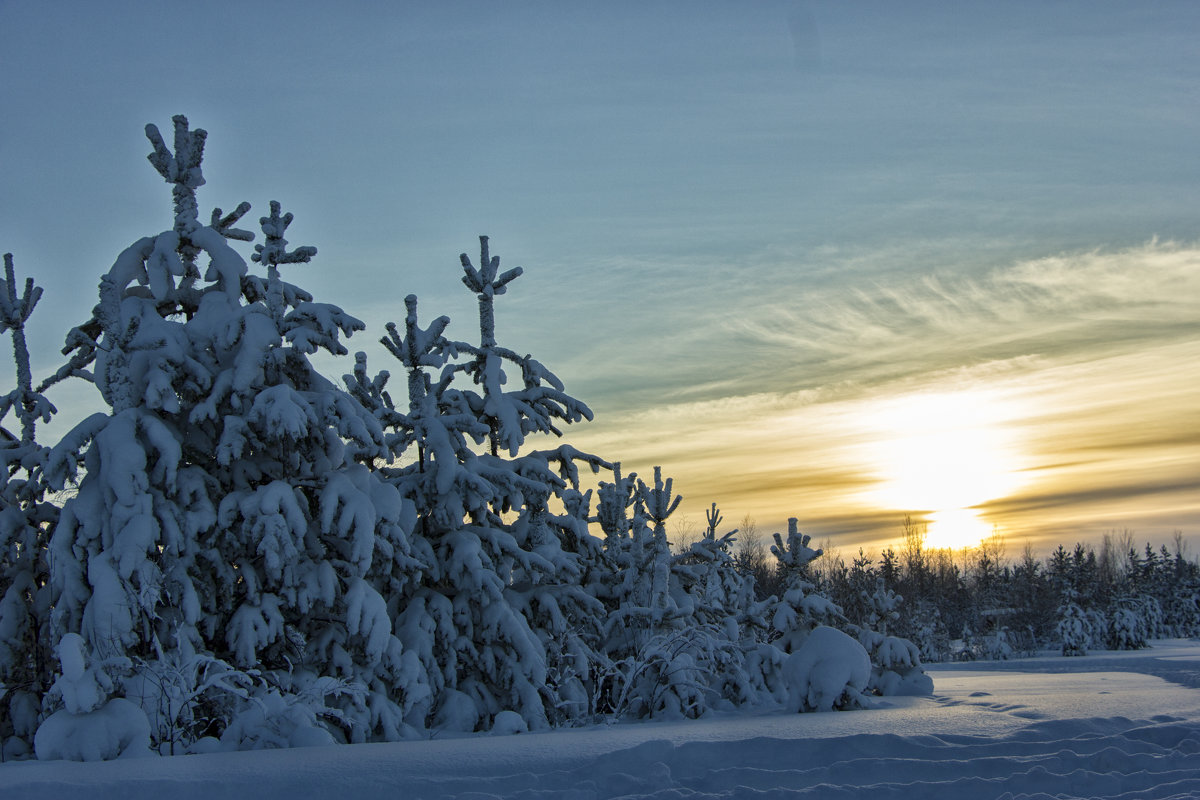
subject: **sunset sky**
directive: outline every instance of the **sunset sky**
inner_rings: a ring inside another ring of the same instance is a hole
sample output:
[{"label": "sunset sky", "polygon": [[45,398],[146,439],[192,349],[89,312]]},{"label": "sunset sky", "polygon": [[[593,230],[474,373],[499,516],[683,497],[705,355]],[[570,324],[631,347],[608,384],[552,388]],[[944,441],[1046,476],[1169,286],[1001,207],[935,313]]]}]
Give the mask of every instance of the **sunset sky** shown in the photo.
[{"label": "sunset sky", "polygon": [[[376,339],[416,292],[425,318],[449,313],[455,338],[475,336],[474,299],[460,284],[457,256],[487,233],[503,264],[527,270],[498,303],[499,340],[546,363],[597,415],[568,438],[647,477],[660,464],[684,496],[675,533],[704,527],[704,509],[717,501],[730,528],[748,513],[763,533],[785,529],[789,515],[817,539],[847,550],[895,542],[906,514],[929,525],[930,543],[964,546],[995,530],[1014,552],[1028,542],[1038,551],[1129,529],[1137,542],[1167,543],[1176,529],[1200,549],[1200,3],[1185,1],[977,3],[863,2],[347,2],[193,3],[0,0],[0,248],[47,290],[31,332],[38,375],[54,370],[65,329],[88,317],[98,278],[130,242],[170,227],[170,191],[146,161],[145,123],[168,130],[174,113],[209,131],[201,209],[252,202],[256,219],[274,199],[297,216],[288,238],[320,249],[315,261],[285,276],[369,324],[348,346],[369,352],[374,369],[393,368]],[[99,398],[82,386],[54,395],[66,419],[79,419]],[[350,363],[323,365],[332,377],[350,370]]]}]

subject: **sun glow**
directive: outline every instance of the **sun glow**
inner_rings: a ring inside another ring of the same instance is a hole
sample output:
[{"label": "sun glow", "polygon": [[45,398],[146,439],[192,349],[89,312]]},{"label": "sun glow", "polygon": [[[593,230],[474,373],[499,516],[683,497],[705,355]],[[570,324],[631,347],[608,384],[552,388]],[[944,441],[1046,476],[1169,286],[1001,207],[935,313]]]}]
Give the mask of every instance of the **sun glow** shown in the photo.
[{"label": "sun glow", "polygon": [[1022,483],[1016,438],[1009,423],[1018,414],[1012,404],[985,390],[966,390],[956,392],[912,395],[885,403],[872,415],[880,437],[867,448],[879,485],[870,493],[872,502],[896,509],[911,510],[928,523],[927,546],[956,548],[976,545],[994,532],[994,527],[981,516],[980,506],[1011,494]]},{"label": "sun glow", "polygon": [[969,508],[939,510],[928,515],[928,527],[924,545],[929,548],[936,549],[948,548],[953,549],[974,545],[993,535],[997,529],[983,520],[977,510]]}]

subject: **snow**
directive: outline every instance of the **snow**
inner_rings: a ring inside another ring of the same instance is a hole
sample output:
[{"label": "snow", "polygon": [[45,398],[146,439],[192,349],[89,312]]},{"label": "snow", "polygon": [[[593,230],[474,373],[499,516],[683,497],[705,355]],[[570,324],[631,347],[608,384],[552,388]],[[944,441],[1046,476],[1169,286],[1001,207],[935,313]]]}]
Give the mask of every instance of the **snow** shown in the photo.
[{"label": "snow", "polygon": [[828,626],[819,626],[813,630],[797,651],[788,656],[784,663],[783,674],[788,687],[789,709],[793,711],[811,710],[830,711],[836,706],[841,707],[859,698],[871,675],[871,662],[862,645],[842,632]]},{"label": "snow", "polygon": [[61,697],[64,707],[47,718],[37,730],[34,743],[38,758],[45,760],[66,759],[81,761],[150,755],[150,730],[147,717],[138,706],[124,698],[107,698],[113,687],[112,681],[101,667],[88,666],[84,639],[77,634],[69,633],[62,637],[56,651],[61,667],[61,673],[50,692]]},{"label": "snow", "polygon": [[150,727],[146,716],[138,706],[125,698],[113,698],[95,710],[80,714],[73,714],[64,708],[55,712],[40,725],[35,736],[35,751],[40,759],[68,759],[72,761],[83,761],[150,756]]},{"label": "snow", "polygon": [[888,698],[865,710],[826,714],[738,713],[711,715],[696,721],[634,723],[502,736],[474,736],[391,743],[225,753],[96,763],[16,762],[0,764],[0,796],[136,800],[166,797],[181,800],[254,796],[258,800],[289,800],[295,797],[352,796],[360,800],[380,798],[606,798],[859,797],[982,798],[1116,797],[1158,800],[1200,796],[1200,641],[1168,640],[1142,651],[949,665],[928,670],[936,685],[933,696]]}]

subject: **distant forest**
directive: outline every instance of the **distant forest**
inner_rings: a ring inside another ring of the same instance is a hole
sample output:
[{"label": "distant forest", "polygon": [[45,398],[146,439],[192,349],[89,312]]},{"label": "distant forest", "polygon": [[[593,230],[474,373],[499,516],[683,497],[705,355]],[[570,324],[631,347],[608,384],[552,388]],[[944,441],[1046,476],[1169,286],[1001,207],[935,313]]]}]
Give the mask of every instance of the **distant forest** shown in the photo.
[{"label": "distant forest", "polygon": [[[1088,650],[1141,648],[1153,639],[1200,636],[1200,562],[1189,556],[1181,532],[1176,532],[1171,546],[1136,545],[1132,531],[1105,534],[1099,547],[1077,543],[1070,550],[1061,545],[1047,558],[1039,559],[1027,545],[1017,556],[1010,555],[1002,537],[992,537],[976,547],[958,551],[926,548],[923,527],[906,518],[898,547],[889,546],[877,556],[861,549],[848,560],[826,543],[825,552],[808,565],[808,580],[841,608],[848,621],[915,642],[924,662],[1022,657],[1061,647],[1064,655],[1084,655]],[[781,578],[750,517],[743,519],[734,562],[738,571],[752,578],[759,597],[780,593]]]}]

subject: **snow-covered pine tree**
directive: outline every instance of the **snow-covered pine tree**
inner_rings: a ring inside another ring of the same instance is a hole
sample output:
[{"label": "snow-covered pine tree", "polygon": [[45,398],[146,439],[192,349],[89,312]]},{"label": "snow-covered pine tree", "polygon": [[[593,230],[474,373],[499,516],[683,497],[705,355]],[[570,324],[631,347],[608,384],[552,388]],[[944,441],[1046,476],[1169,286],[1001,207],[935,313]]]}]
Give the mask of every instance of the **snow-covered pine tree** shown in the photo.
[{"label": "snow-covered pine tree", "polygon": [[1163,612],[1172,635],[1179,637],[1200,636],[1200,563],[1188,560],[1184,554],[1184,544],[1181,531],[1175,531],[1174,553],[1163,559],[1163,565],[1157,578],[1158,593],[1162,598]]},{"label": "snow-covered pine tree", "polygon": [[[852,634],[868,668],[861,684],[848,685],[844,696],[833,707],[851,707],[862,703],[861,692],[867,690],[876,694],[925,694],[932,691],[932,682],[922,670],[918,648],[908,639],[886,635],[886,625],[897,616],[895,610],[901,599],[887,586],[884,570],[880,575],[874,592],[864,593],[860,600],[866,611],[860,624],[850,623],[836,604],[820,593],[808,577],[808,564],[823,553],[809,547],[810,537],[799,532],[796,518],[791,518],[786,543],[778,532],[771,549],[787,579],[787,590],[776,606],[772,625],[779,635],[774,644],[790,655],[783,669],[790,689],[790,703],[795,707],[797,679],[804,686],[823,685],[826,680],[817,674],[807,679],[797,673],[797,664],[814,664],[813,669],[829,669],[836,680],[843,674],[858,676],[857,669],[848,669],[847,664],[857,665],[858,657],[851,655],[853,649],[831,632],[823,632],[819,640],[809,642],[813,630],[833,631],[842,635],[841,628]],[[843,655],[827,662],[819,651],[827,645]],[[805,711],[811,704],[799,708]]]},{"label": "snow-covered pine tree", "polygon": [[1156,602],[1150,597],[1126,597],[1118,598],[1112,605],[1108,617],[1107,644],[1111,650],[1128,650],[1147,648],[1149,634],[1159,613]]},{"label": "snow-covered pine tree", "polygon": [[[377,416],[394,429],[393,452],[416,451],[406,464],[386,471],[396,487],[417,506],[419,536],[432,556],[430,574],[398,610],[397,629],[408,650],[418,654],[431,680],[431,698],[426,713],[428,725],[461,730],[487,729],[504,712],[516,713],[531,729],[589,714],[595,635],[587,633],[601,607],[580,585],[596,582],[587,574],[600,549],[586,529],[587,503],[580,491],[576,461],[598,469],[606,462],[568,447],[518,454],[530,433],[560,434],[554,420],[568,423],[592,417],[586,406],[565,394],[560,380],[529,356],[520,356],[496,342],[494,301],[521,272],[519,268],[499,273],[499,259],[489,254],[487,237],[482,237],[479,269],[463,254],[464,283],[479,300],[480,344],[476,346],[444,338],[449,319],[441,316],[425,329],[418,322],[416,297],[407,298],[404,332],[392,323],[382,343],[407,369],[408,407],[401,413],[384,394],[385,373],[368,382],[364,370],[351,381],[359,395],[373,397]],[[473,388],[459,388],[454,379],[469,376]]]},{"label": "snow-covered pine tree", "polygon": [[[280,671],[279,692],[309,697],[321,682],[335,692],[340,733],[350,740],[393,739],[414,733],[403,720],[426,693],[416,656],[406,653],[394,633],[385,594],[403,593],[427,565],[410,545],[415,509],[368,465],[389,455],[381,425],[362,405],[316,372],[307,357],[320,349],[337,356],[346,353],[338,338],[365,326],[335,306],[313,302],[311,296],[280,278],[279,265],[309,262],[316,248],[287,249],[284,234],[293,217],[272,201],[269,216],[260,220],[265,239],[252,258],[267,267],[266,279],[249,275],[239,313],[245,334],[226,353],[215,383],[225,388],[193,416],[212,425],[220,467],[235,467],[222,489],[214,548],[239,567],[236,583],[245,587],[241,597],[220,610],[228,616],[226,639],[237,664],[257,663]],[[218,318],[212,326],[214,345],[230,333]],[[324,713],[322,697],[314,697],[318,713]]]},{"label": "snow-covered pine tree", "polygon": [[602,597],[608,610],[602,641],[608,667],[601,688],[601,711],[619,716],[699,716],[707,707],[705,693],[709,680],[703,655],[709,636],[690,622],[694,607],[673,574],[673,559],[664,526],[682,499],[672,493],[672,479],[663,480],[660,468],[656,467],[654,486],[647,485],[633,473],[623,478],[618,464],[614,466],[614,482],[601,482],[598,519],[605,534],[605,563],[612,576]]},{"label": "snow-covered pine tree", "polygon": [[919,695],[932,693],[932,680],[923,672],[920,648],[909,639],[889,634],[901,617],[900,608],[905,599],[890,588],[881,570],[873,592],[863,592],[862,602],[867,612],[860,624],[846,626],[857,638],[869,654],[871,665],[871,677],[867,685],[867,690],[880,695]]},{"label": "snow-covered pine tree", "polygon": [[[933,688],[928,678],[921,682],[918,678],[923,676],[919,649],[909,640],[887,634],[890,626],[899,620],[903,598],[891,589],[880,574],[873,592],[863,592],[862,601],[868,612],[860,624],[849,626],[870,657],[872,670],[867,688],[878,694],[929,693],[915,689]],[[917,681],[917,685],[912,687],[907,684],[909,680]]]},{"label": "snow-covered pine tree", "polygon": [[505,292],[508,284],[523,273],[520,267],[501,273],[499,257],[490,254],[488,237],[481,236],[478,269],[465,253],[460,256],[464,286],[476,293],[479,309],[479,344],[469,350],[475,357],[462,366],[481,392],[466,390],[463,394],[478,419],[488,426],[488,446],[493,460],[506,450],[514,473],[532,484],[532,491],[521,491],[516,504],[506,496],[493,511],[497,519],[515,513],[519,516],[509,528],[520,548],[538,557],[542,562],[515,560],[507,591],[508,601],[519,611],[546,649],[547,671],[543,694],[549,717],[560,721],[593,709],[582,701],[594,677],[596,618],[603,610],[597,599],[580,588],[581,582],[596,586],[595,565],[599,555],[598,542],[575,523],[586,507],[564,516],[551,512],[552,497],[559,506],[582,503],[576,462],[587,463],[595,472],[608,463],[567,446],[517,455],[531,434],[563,435],[558,426],[593,418],[588,406],[565,393],[562,381],[529,355],[522,356],[496,343],[494,299]]},{"label": "snow-covered pine tree", "polygon": [[[225,734],[228,747],[264,741],[235,716],[265,707],[243,699],[252,677],[256,693],[309,713],[276,714],[259,725],[276,727],[279,742],[333,740],[325,726],[344,739],[396,738],[404,732],[403,717],[416,664],[393,634],[386,603],[371,578],[408,569],[415,577],[423,565],[410,554],[411,505],[363,463],[388,455],[381,426],[358,402],[319,375],[307,358],[316,351],[344,354],[339,338],[363,327],[362,323],[281,279],[278,267],[310,260],[315,248],[287,249],[284,233],[291,220],[274,202],[261,223],[266,238],[253,257],[267,269],[266,277],[253,275],[227,240],[250,240],[253,235],[232,227],[250,206],[201,224],[194,191],[204,183],[201,166],[205,134],[177,116],[173,152],[152,124],[146,130],[154,150],[148,159],[174,190],[174,228],[128,247],[102,280],[93,320],[73,331],[67,344],[96,359],[95,381],[111,411],[86,418],[54,449],[46,472],[56,487],[76,478],[80,461],[86,467],[75,496],[66,503],[51,545],[55,630],[81,635],[91,661],[110,664],[115,656],[130,658],[135,669],[124,677],[124,694],[137,699],[153,720],[159,746],[185,745],[203,734]],[[162,718],[164,675],[188,669],[198,658],[224,676],[184,705],[189,725]],[[164,729],[180,740],[162,741]]]},{"label": "snow-covered pine tree", "polygon": [[204,248],[214,253],[210,271],[216,293],[240,291],[239,261],[218,231],[199,226],[193,192],[204,183],[200,168],[205,134],[176,119],[175,154],[169,152],[155,128],[146,128],[154,147],[150,160],[173,186],[176,224],[172,230],[140,240],[123,252],[101,282],[100,299],[91,320],[68,335],[68,349],[95,360],[94,381],[112,412],[94,414],[68,433],[51,454],[46,474],[56,489],[75,477],[80,460],[87,468],[77,494],[68,500],[51,543],[55,638],[78,634],[89,664],[149,663],[178,647],[200,644],[201,600],[189,572],[196,553],[195,538],[215,522],[215,508],[209,495],[210,481],[204,470],[183,462],[183,432],[172,429],[170,416],[185,413],[179,396],[195,397],[211,386],[212,376],[196,358],[183,323],[197,314],[203,294],[196,257]]},{"label": "snow-covered pine tree", "polygon": [[[822,710],[859,706],[862,702],[862,691],[870,675],[870,662],[861,644],[837,630],[835,626],[845,622],[840,607],[819,592],[808,576],[809,564],[824,553],[809,546],[811,536],[799,532],[797,518],[790,518],[787,539],[777,532],[773,534],[774,544],[770,547],[784,590],[782,598],[770,598],[772,604],[770,644],[762,646],[749,661],[751,679],[761,692],[794,711]],[[832,664],[823,662],[820,650],[832,646],[842,657]],[[823,632],[805,651],[806,644],[815,629]],[[851,663],[856,667],[843,675],[839,665]]]},{"label": "snow-covered pine tree", "polygon": [[1059,607],[1057,613],[1058,617],[1057,630],[1061,644],[1062,656],[1086,656],[1092,639],[1092,633],[1090,623],[1085,613],[1075,600],[1076,594],[1071,590],[1067,590],[1062,603]]},{"label": "snow-covered pine tree", "polygon": [[675,573],[680,577],[684,590],[689,594],[696,609],[695,616],[705,624],[713,625],[722,631],[728,640],[736,642],[743,638],[742,625],[751,621],[742,617],[743,610],[753,603],[753,583],[734,569],[732,546],[737,540],[737,528],[722,534],[718,532],[723,518],[715,501],[706,512],[707,526],[700,539],[691,543],[674,559]]},{"label": "snow-covered pine tree", "polygon": [[[507,497],[498,510],[501,515],[515,511],[520,515],[510,529],[521,547],[551,565],[550,580],[543,569],[518,562],[510,581],[508,597],[548,648],[547,701],[551,716],[559,719],[587,709],[581,703],[585,684],[593,679],[591,662],[595,662],[595,618],[603,610],[593,595],[581,590],[580,583],[596,584],[595,564],[599,556],[598,542],[575,523],[588,512],[582,504],[576,461],[588,464],[595,472],[608,463],[567,446],[516,456],[530,434],[563,435],[557,426],[592,419],[592,413],[585,404],[565,393],[561,380],[529,355],[522,356],[496,343],[494,299],[506,291],[507,284],[523,273],[520,267],[501,273],[499,258],[490,254],[488,237],[481,235],[479,268],[462,253],[463,283],[478,296],[480,339],[464,369],[482,393],[464,392],[477,417],[488,425],[490,455],[495,458],[505,449],[513,459],[513,471],[540,487],[522,494],[523,506],[506,508]],[[565,516],[551,513],[551,498],[568,512]],[[570,697],[557,697],[561,689]],[[564,507],[575,504],[575,513]]]},{"label": "snow-covered pine tree", "polygon": [[772,625],[778,636],[774,643],[786,653],[794,652],[813,629],[820,625],[837,626],[844,621],[842,610],[828,598],[821,594],[807,576],[808,564],[823,554],[822,550],[808,547],[812,537],[799,531],[797,518],[790,518],[786,542],[780,533],[773,534],[775,542],[770,549],[777,560],[777,568],[786,576],[784,597],[778,598],[772,618]]},{"label": "snow-covered pine tree", "polygon": [[0,333],[10,333],[16,370],[16,387],[0,399],[0,424],[12,411],[20,427],[17,435],[0,426],[0,761],[27,756],[32,752],[34,734],[39,722],[41,699],[50,685],[54,644],[50,637],[47,548],[48,537],[58,516],[58,507],[45,500],[46,487],[41,473],[49,449],[36,443],[36,423],[49,420],[55,409],[43,393],[46,386],[34,387],[25,327],[43,291],[29,278],[18,295],[13,256],[4,254],[4,278],[0,282]]},{"label": "snow-covered pine tree", "polygon": [[872,613],[868,601],[881,577],[879,570],[875,567],[873,558],[860,548],[848,567],[838,558],[838,565],[822,574],[821,589],[842,611],[843,615],[850,621],[856,623],[864,623]]},{"label": "snow-covered pine tree", "polygon": [[760,699],[757,689],[748,678],[745,666],[746,658],[768,634],[768,602],[756,600],[754,578],[738,571],[732,549],[738,530],[732,530],[723,534],[718,533],[722,517],[715,502],[706,512],[707,528],[699,540],[690,544],[685,551],[674,558],[673,573],[693,607],[692,617],[700,630],[706,631],[710,638],[705,660],[712,677],[712,685],[721,699],[739,705],[755,702]]},{"label": "snow-covered pine tree", "polygon": [[913,632],[909,638],[917,645],[922,662],[929,663],[946,661],[950,654],[950,640],[940,609],[927,599],[919,601],[911,616],[910,627]]}]

